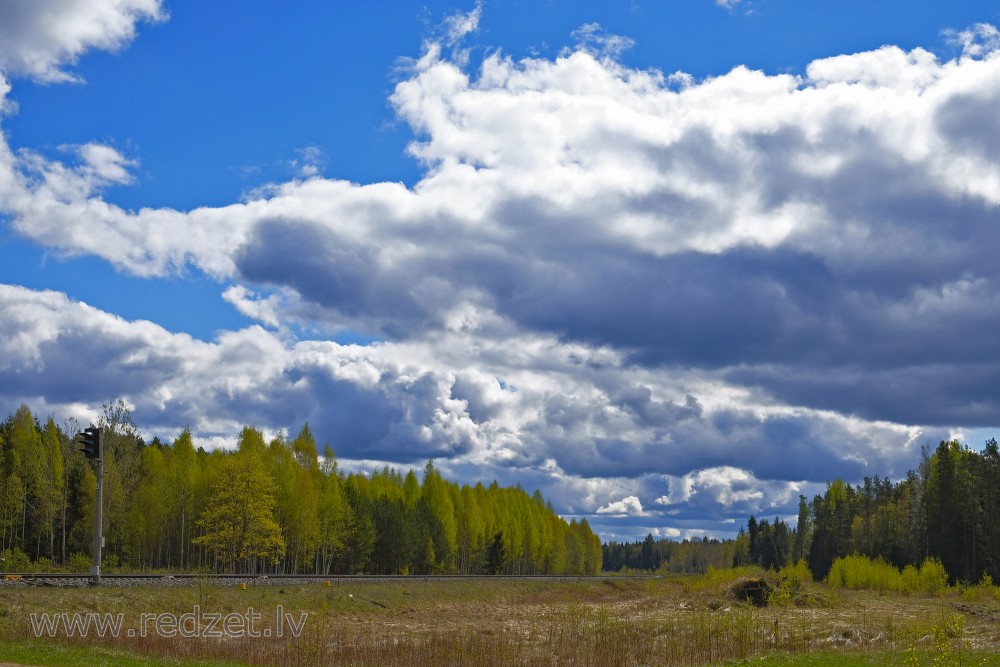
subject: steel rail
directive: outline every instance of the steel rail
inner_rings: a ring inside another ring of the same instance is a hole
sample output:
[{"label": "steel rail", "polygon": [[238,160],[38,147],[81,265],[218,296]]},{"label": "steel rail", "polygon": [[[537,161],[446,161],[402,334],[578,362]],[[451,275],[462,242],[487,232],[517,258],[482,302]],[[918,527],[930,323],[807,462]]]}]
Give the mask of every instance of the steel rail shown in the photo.
[{"label": "steel rail", "polygon": [[[266,574],[258,575],[223,573],[111,573],[103,572],[101,577],[103,586],[109,587],[157,584],[166,585],[190,585],[200,581],[224,586],[245,583],[251,585],[274,585],[317,582],[344,583],[473,581],[500,580],[596,580],[619,577],[616,575],[547,575],[543,574],[499,575],[470,575],[454,574],[432,575],[372,574]],[[0,586],[82,586],[92,584],[90,574],[73,573],[34,573],[0,573]],[[629,578],[656,578],[658,575],[629,575]]]}]

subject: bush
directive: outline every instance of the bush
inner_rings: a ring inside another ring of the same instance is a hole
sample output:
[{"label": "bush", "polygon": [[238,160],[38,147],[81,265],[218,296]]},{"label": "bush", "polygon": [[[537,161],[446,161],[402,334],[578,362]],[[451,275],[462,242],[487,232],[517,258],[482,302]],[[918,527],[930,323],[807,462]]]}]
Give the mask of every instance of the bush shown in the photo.
[{"label": "bush", "polygon": [[989,574],[984,572],[981,581],[976,585],[979,592],[985,596],[1000,600],[1000,588],[994,582],[992,578]]},{"label": "bush", "polygon": [[18,548],[6,549],[0,552],[0,571],[7,572],[27,572],[31,570],[31,562],[29,556]]},{"label": "bush", "polygon": [[874,560],[869,557],[855,554],[835,560],[827,577],[827,582],[830,586],[858,590],[892,591],[907,594],[917,591],[938,595],[947,589],[948,581],[947,573],[939,560],[934,558],[926,559],[919,570],[910,564],[901,571],[880,559]]},{"label": "bush", "polygon": [[783,585],[786,583],[794,590],[798,590],[803,585],[813,580],[813,576],[806,563],[802,558],[797,563],[784,566],[779,572]]},{"label": "bush", "polygon": [[725,569],[719,569],[709,566],[706,573],[700,576],[691,578],[685,581],[686,587],[692,591],[701,591],[720,592],[731,588],[733,584],[745,579],[760,578],[765,575],[765,571],[758,566],[742,566]]},{"label": "bush", "polygon": [[116,572],[121,571],[122,567],[120,560],[117,554],[112,553],[106,555],[103,557],[101,566],[102,572]]},{"label": "bush", "polygon": [[77,573],[88,573],[93,565],[93,558],[89,555],[78,552],[70,554],[67,566],[70,572]]},{"label": "bush", "polygon": [[813,580],[812,574],[804,560],[800,559],[797,563],[787,565],[779,570],[780,584],[769,592],[768,602],[780,606],[784,606],[794,602],[798,604],[800,595],[805,585]]},{"label": "bush", "polygon": [[920,589],[934,595],[938,595],[948,588],[948,575],[941,561],[935,558],[927,558],[921,566],[919,573],[920,583]]},{"label": "bush", "polygon": [[46,557],[39,557],[30,567],[32,572],[43,573],[53,572],[55,569],[50,558]]},{"label": "bush", "polygon": [[901,586],[900,592],[907,594],[920,590],[920,576],[919,571],[913,564],[908,564],[903,569],[900,576]]},{"label": "bush", "polygon": [[856,554],[838,559],[834,562],[826,581],[832,586],[856,590],[901,591],[901,575],[897,569],[881,560],[873,560],[869,557]]}]

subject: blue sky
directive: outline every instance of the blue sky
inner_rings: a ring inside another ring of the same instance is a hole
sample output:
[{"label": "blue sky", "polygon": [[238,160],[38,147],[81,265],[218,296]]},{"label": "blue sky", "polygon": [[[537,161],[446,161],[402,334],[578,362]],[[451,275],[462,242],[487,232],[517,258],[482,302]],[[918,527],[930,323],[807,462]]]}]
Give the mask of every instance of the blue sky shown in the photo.
[{"label": "blue sky", "polygon": [[[157,0],[47,0],[0,9],[0,412],[26,402],[42,414],[88,421],[108,399],[128,400],[145,434],[171,440],[187,424],[206,447],[231,445],[244,422],[277,434],[309,423],[349,470],[381,465],[418,466],[430,456],[452,477],[538,486],[562,513],[588,516],[605,538],[732,534],[748,514],[786,515],[833,476],[904,475],[924,445],[955,436],[976,447],[993,434],[998,412],[1000,285],[992,250],[1000,239],[999,9],[987,2],[602,1],[520,0],[411,3],[244,2],[161,2]],[[65,381],[89,373],[95,382]]]}]

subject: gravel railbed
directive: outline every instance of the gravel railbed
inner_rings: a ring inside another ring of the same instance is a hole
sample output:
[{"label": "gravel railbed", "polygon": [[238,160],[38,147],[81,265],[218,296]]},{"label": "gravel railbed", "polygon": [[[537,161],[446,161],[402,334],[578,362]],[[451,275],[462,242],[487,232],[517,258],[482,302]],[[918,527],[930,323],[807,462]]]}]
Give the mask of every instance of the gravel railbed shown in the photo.
[{"label": "gravel railbed", "polygon": [[[407,576],[351,575],[347,576],[327,575],[262,575],[258,576],[169,574],[157,575],[113,574],[101,575],[101,585],[107,587],[153,586],[162,587],[189,587],[207,583],[214,586],[231,587],[243,584],[249,587],[257,585],[296,585],[321,584],[327,580],[332,585],[344,583],[354,584],[388,582],[430,582],[464,580],[510,578],[531,579],[593,579],[593,577],[522,576],[504,577],[495,575],[467,576],[454,575],[424,576],[417,575]],[[91,575],[9,574],[0,578],[0,588],[57,587],[86,587],[92,585]]]}]

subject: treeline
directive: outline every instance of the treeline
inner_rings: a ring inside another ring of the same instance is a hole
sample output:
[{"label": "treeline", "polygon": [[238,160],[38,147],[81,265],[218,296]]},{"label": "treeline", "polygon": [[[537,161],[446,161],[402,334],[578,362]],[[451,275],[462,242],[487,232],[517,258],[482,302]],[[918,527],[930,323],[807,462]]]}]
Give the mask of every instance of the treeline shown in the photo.
[{"label": "treeline", "polygon": [[[585,520],[568,522],[556,514],[537,491],[531,497],[520,488],[461,485],[445,480],[429,461],[419,480],[415,473],[386,468],[368,475],[343,473],[328,446],[321,459],[308,424],[291,440],[279,437],[267,443],[259,430],[245,427],[234,451],[196,449],[189,430],[185,430],[171,443],[143,441],[124,403],[107,404],[97,425],[104,430],[104,564],[106,569],[218,570],[265,573],[340,573],[589,574],[601,571],[602,545]],[[92,549],[96,478],[93,468],[72,440],[80,425],[71,422],[60,429],[50,417],[42,425],[24,405],[0,425],[0,551],[10,556],[0,568],[9,571],[21,560],[43,567],[87,563]]]},{"label": "treeline", "polygon": [[733,539],[721,541],[706,536],[699,540],[686,539],[679,542],[666,539],[657,540],[649,533],[643,541],[625,542],[610,541],[603,545],[603,567],[605,571],[614,572],[626,570],[658,571],[679,574],[705,574],[710,567],[716,569],[725,569],[731,566],[734,560],[736,543]]},{"label": "treeline", "polygon": [[801,495],[796,528],[790,529],[780,518],[771,523],[751,518],[738,537],[734,563],[757,563],[774,569],[803,558],[816,578],[826,577],[836,559],[856,554],[883,561],[903,571],[907,566],[919,567],[928,559],[937,559],[944,567],[951,582],[977,583],[986,575],[1000,581],[1000,471],[1000,452],[996,439],[990,439],[979,453],[955,441],[941,442],[934,452],[924,449],[918,468],[896,483],[886,478],[865,478],[862,484],[853,486],[838,479],[828,484],[825,493],[809,501]]}]

